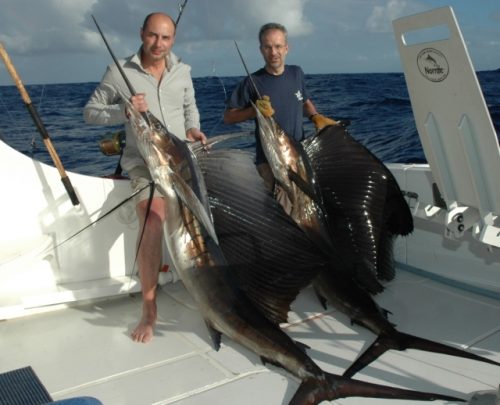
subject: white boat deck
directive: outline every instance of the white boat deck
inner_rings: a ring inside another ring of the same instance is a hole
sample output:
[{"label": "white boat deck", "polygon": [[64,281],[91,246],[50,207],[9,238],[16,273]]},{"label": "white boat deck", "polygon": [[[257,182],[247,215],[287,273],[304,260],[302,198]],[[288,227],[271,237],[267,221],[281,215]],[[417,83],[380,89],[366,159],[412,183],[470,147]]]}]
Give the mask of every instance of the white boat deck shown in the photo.
[{"label": "white boat deck", "polygon": [[[181,283],[162,286],[158,298],[159,320],[153,341],[148,344],[133,343],[129,336],[130,329],[137,323],[141,308],[141,295],[128,296],[75,306],[0,322],[0,373],[30,365],[55,400],[84,395],[96,397],[106,405],[179,404],[287,404],[298,387],[298,381],[284,371],[273,366],[263,366],[256,355],[224,337],[221,349],[217,353],[212,348],[205,325]],[[475,295],[399,270],[397,277],[376,300],[393,313],[391,319],[403,331],[472,350],[476,353],[500,362],[500,301]],[[355,377],[366,381],[457,396],[469,400],[474,392],[499,390],[500,367],[450,356],[413,351],[387,353]],[[352,326],[344,315],[331,310],[324,313],[311,288],[306,289],[295,302],[290,324],[284,326],[293,338],[310,346],[309,354],[324,370],[341,374],[365,346],[373,340],[373,335],[359,326]],[[334,404],[409,404],[414,402],[382,399],[349,398],[336,400]]]}]

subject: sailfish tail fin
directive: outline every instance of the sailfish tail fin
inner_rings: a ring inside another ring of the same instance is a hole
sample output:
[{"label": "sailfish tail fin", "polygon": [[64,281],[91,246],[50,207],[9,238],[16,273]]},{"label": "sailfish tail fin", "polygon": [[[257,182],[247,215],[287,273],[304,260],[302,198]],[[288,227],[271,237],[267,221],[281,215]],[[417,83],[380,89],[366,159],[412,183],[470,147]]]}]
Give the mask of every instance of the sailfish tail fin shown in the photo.
[{"label": "sailfish tail fin", "polygon": [[351,377],[375,360],[388,350],[397,350],[402,351],[408,349],[412,349],[443,354],[479,361],[490,364],[500,366],[500,363],[456,347],[451,346],[440,343],[401,332],[396,331],[390,336],[383,335],[378,337],[369,348],[365,350],[343,374],[344,377]]},{"label": "sailfish tail fin", "polygon": [[482,356],[476,354],[459,348],[411,335],[400,332],[397,333],[402,337],[400,339],[405,342],[405,349],[413,349],[449,355],[457,357],[465,358],[482,362],[498,366],[500,366],[500,363]]},{"label": "sailfish tail fin", "polygon": [[331,401],[339,398],[352,397],[366,397],[426,401],[441,400],[458,402],[456,401],[465,402],[464,399],[451,396],[427,392],[423,392],[375,384],[356,380],[331,374],[325,373],[325,379],[321,379],[309,378],[304,380],[289,403],[289,405],[307,405],[318,404],[324,401]]},{"label": "sailfish tail fin", "polygon": [[351,377],[371,363],[377,359],[388,350],[395,349],[395,345],[390,343],[387,338],[379,336],[360,356],[347,368],[343,374],[344,377]]}]

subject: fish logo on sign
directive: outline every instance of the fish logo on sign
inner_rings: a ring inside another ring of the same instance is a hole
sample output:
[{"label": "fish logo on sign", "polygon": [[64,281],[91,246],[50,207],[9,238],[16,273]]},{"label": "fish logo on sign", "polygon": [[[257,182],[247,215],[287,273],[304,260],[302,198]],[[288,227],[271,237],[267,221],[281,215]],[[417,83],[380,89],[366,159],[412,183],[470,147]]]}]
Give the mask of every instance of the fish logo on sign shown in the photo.
[{"label": "fish logo on sign", "polygon": [[433,82],[440,82],[446,79],[448,75],[449,71],[449,66],[445,55],[441,52],[433,48],[426,48],[419,52],[417,59],[417,63],[419,70],[424,77]]}]

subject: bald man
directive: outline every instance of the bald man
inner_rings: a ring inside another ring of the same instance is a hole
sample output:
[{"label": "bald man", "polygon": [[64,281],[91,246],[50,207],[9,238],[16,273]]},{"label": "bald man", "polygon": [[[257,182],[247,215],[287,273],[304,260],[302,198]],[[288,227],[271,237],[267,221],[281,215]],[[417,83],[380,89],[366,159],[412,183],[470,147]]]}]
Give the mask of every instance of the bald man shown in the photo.
[{"label": "bald man", "polygon": [[[122,167],[130,175],[132,190],[136,191],[148,185],[152,178],[138,150],[121,95],[125,94],[137,110],[141,112],[150,111],[170,132],[182,140],[206,142],[206,137],[200,129],[199,113],[196,104],[195,95],[189,66],[181,62],[171,50],[174,44],[176,30],[175,23],[169,15],[162,13],[152,13],[145,18],[140,34],[142,45],[137,53],[119,62],[137,94],[132,96],[115,64],[109,65],[100,84],[94,91],[84,109],[84,118],[87,123],[101,125],[111,125],[124,124],[126,133],[126,143],[121,162]],[[149,213],[146,220],[149,192],[147,188],[136,196],[136,210],[140,226],[139,235],[145,225],[145,231],[139,246],[137,261],[141,283],[143,303],[141,320],[131,333],[133,341],[147,343],[152,339],[157,316],[156,297],[159,271],[162,265],[163,224],[166,214],[164,198],[155,190]]]}]

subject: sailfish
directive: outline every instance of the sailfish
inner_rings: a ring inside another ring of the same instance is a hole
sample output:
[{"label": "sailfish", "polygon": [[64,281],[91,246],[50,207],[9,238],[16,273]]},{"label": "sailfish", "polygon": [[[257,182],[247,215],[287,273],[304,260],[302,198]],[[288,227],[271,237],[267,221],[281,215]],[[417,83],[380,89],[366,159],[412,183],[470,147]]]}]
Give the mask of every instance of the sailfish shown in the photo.
[{"label": "sailfish", "polygon": [[[325,210],[322,204],[321,194],[315,184],[314,177],[309,161],[301,144],[287,134],[273,116],[264,116],[252,101],[256,114],[258,133],[263,151],[275,180],[277,184],[284,192],[291,208],[288,213],[295,222],[308,236],[318,246],[325,252],[331,251],[333,247],[330,240],[326,226]],[[235,40],[235,45],[253,91],[258,98],[262,97],[250,73],[238,46]]]},{"label": "sailfish", "polygon": [[[387,319],[387,312],[379,308],[371,295],[384,291],[383,281],[391,281],[395,275],[393,256],[393,242],[396,236],[406,236],[413,231],[413,218],[399,185],[392,174],[382,162],[366,148],[351,137],[343,125],[328,126],[314,136],[300,143],[296,142],[283,131],[273,117],[265,117],[254,104],[262,148],[278,185],[284,190],[291,204],[290,215],[293,220],[320,249],[329,257],[330,265],[323,267],[313,283],[323,306],[327,300],[357,322],[368,327],[380,338],[347,369],[344,375],[351,376],[390,349],[404,350],[410,348],[449,354],[495,364],[490,360],[456,348],[398,332]],[[255,93],[260,97],[259,91],[236,44],[239,55]]]},{"label": "sailfish", "polygon": [[[219,350],[222,334],[256,353],[266,362],[282,367],[301,380],[301,385],[289,403],[297,405],[317,404],[324,400],[333,400],[340,397],[357,396],[425,400],[443,399],[448,400],[461,400],[451,396],[419,392],[363,382],[325,372],[309,357],[301,345],[296,343],[278,326],[289,304],[303,287],[309,283],[321,266],[321,262],[305,256],[304,269],[298,268],[294,271],[273,270],[275,276],[269,278],[235,261],[228,261],[219,243],[221,231],[216,234],[212,212],[208,207],[205,178],[189,147],[171,134],[150,114],[148,122],[126,99],[129,119],[141,154],[144,158],[153,179],[166,201],[166,219],[164,225],[164,233],[172,262],[187,290],[195,301],[208,329],[214,348]],[[232,161],[225,161],[220,176],[224,190],[235,201],[243,201],[243,196],[239,192],[242,182],[241,169],[231,165]],[[305,238],[299,229],[288,227],[288,247],[296,248]],[[247,210],[246,215],[254,215],[256,209],[266,215],[265,221],[274,226],[269,220],[267,205],[260,203],[252,206],[251,214]],[[234,201],[229,207],[220,199],[223,209],[241,219],[244,213],[236,212]],[[260,300],[270,305],[255,306],[251,298],[250,291],[258,291]],[[221,172],[220,161],[207,173]],[[286,223],[291,223],[281,210],[276,217],[283,216]],[[264,202],[277,204],[272,198]],[[257,187],[252,187],[253,193],[258,193]],[[266,190],[260,192],[269,197]],[[271,312],[277,317],[272,319]]]},{"label": "sailfish", "polygon": [[[391,259],[393,235],[408,235],[413,229],[413,220],[407,204],[397,183],[388,169],[367,150],[349,136],[343,124],[328,126],[315,136],[300,143],[288,136],[273,116],[266,116],[252,103],[256,113],[258,133],[263,151],[278,186],[283,189],[291,204],[291,208],[287,210],[294,221],[323,252],[330,256],[334,267],[340,267],[343,275],[360,284],[371,293],[381,292],[384,288],[379,280],[390,280],[395,276]],[[254,93],[259,99],[263,99],[235,40],[237,51]],[[332,149],[326,139],[340,140],[339,146],[349,145],[351,149]]]},{"label": "sailfish", "polygon": [[[370,151],[352,138],[343,125],[328,126],[315,135],[300,143],[296,142],[284,132],[273,116],[265,117],[254,104],[261,145],[277,184],[283,189],[291,204],[290,216],[306,234],[330,259],[330,265],[322,269],[313,283],[323,305],[327,300],[356,321],[370,328],[379,338],[344,374],[351,376],[388,350],[393,349],[404,350],[410,348],[449,354],[495,364],[499,364],[463,350],[398,332],[381,313],[388,314],[379,308],[371,296],[384,290],[382,282],[394,279],[393,244],[395,237],[409,235],[413,230],[413,217],[396,179],[383,163]],[[255,94],[261,99],[260,93],[235,41],[236,48]]]},{"label": "sailfish", "polygon": [[[362,325],[376,334],[378,339],[344,372],[343,376],[352,376],[389,350],[399,350],[414,349],[456,356],[496,365],[500,363],[458,348],[401,332],[387,319],[388,311],[379,307],[371,295],[382,291],[384,287],[378,280],[389,281],[394,278],[393,243],[395,237],[409,235],[413,229],[413,218],[396,179],[384,164],[364,146],[352,138],[343,126],[329,126],[313,137],[306,139],[303,144],[314,178],[309,183],[318,186],[325,218],[327,218],[328,234],[334,247],[330,254],[330,265],[323,268],[312,283],[324,307],[328,302],[351,318],[353,322]],[[260,124],[266,119],[258,115]],[[273,139],[268,135],[265,140]]]},{"label": "sailfish", "polygon": [[[310,167],[308,180],[301,180],[298,185],[305,184],[318,189],[309,195],[321,196],[319,202],[295,197],[294,204],[313,204],[322,210],[319,222],[327,227],[328,242],[321,244],[333,246],[329,253],[330,265],[323,267],[312,283],[324,308],[327,302],[350,317],[352,321],[367,328],[377,335],[377,339],[348,368],[343,375],[352,376],[389,350],[399,350],[414,349],[456,356],[495,365],[500,363],[462,349],[401,332],[387,319],[388,311],[379,307],[372,296],[384,290],[383,282],[392,280],[396,275],[393,257],[393,241],[398,236],[408,236],[413,230],[413,217],[399,185],[390,170],[369,150],[350,136],[345,126],[333,125],[325,128],[314,136],[302,142],[305,154],[298,154],[305,167]],[[272,118],[265,117],[256,109],[262,143],[265,150],[277,151],[285,142],[280,138],[287,137]],[[307,209],[308,205],[291,209],[314,214],[318,211]],[[307,193],[307,187],[294,187],[296,193]],[[301,217],[291,217],[299,223]],[[289,181],[296,180],[296,176],[290,176]],[[273,157],[269,164],[279,160]],[[294,166],[288,165],[289,174]],[[285,155],[294,156],[288,150]],[[291,149],[290,142],[285,149]],[[279,172],[278,165],[273,172]],[[319,233],[324,237],[325,231]]]},{"label": "sailfish", "polygon": [[349,272],[361,270],[383,280],[390,280],[394,278],[393,241],[396,236],[407,236],[413,229],[412,215],[395,178],[386,166],[370,151],[351,137],[345,129],[331,126],[326,128],[314,137],[304,142],[304,147],[309,157],[324,199],[327,214],[332,220],[329,224],[337,255],[341,256],[343,261],[336,264],[334,271],[322,271],[314,282],[314,287],[323,305],[327,302],[351,318],[352,322],[365,327],[377,335],[376,339],[342,375],[352,376],[389,350],[399,350],[414,349],[466,358],[499,366],[500,363],[461,349],[401,332],[387,319],[388,311],[380,307],[371,296],[380,290],[363,286],[349,277]]},{"label": "sailfish", "polygon": [[[238,308],[245,309],[255,308],[261,316],[269,321],[260,325],[261,331],[273,331],[276,339],[272,344],[276,352],[263,357],[261,349],[254,348],[254,352],[261,355],[264,361],[283,367],[300,378],[302,382],[289,404],[316,404],[322,401],[349,396],[359,396],[425,400],[443,399],[443,395],[403,390],[365,383],[321,371],[306,354],[304,345],[292,341],[283,333],[278,333],[280,323],[287,322],[291,304],[301,290],[308,286],[321,270],[329,266],[329,260],[286,213],[268,191],[253,162],[253,155],[246,151],[212,147],[208,151],[194,150],[205,180],[215,227],[221,248],[231,268],[228,278],[242,295]],[[290,367],[290,360],[280,344],[286,340],[293,350],[299,350],[305,360],[299,365],[299,374]],[[210,139],[209,144],[215,145],[222,138]],[[219,295],[219,291],[214,289],[214,295]],[[255,344],[267,345],[256,340]]]}]

